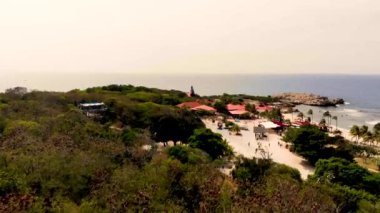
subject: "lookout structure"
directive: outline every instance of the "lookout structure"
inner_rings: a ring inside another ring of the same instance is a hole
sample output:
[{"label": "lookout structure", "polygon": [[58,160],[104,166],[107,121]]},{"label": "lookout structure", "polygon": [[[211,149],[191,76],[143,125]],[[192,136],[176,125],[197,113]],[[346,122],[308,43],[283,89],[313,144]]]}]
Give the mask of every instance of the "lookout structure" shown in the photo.
[{"label": "lookout structure", "polygon": [[102,102],[96,102],[94,103],[83,103],[79,104],[79,108],[87,117],[98,118],[103,116],[103,114],[107,109],[106,105]]}]

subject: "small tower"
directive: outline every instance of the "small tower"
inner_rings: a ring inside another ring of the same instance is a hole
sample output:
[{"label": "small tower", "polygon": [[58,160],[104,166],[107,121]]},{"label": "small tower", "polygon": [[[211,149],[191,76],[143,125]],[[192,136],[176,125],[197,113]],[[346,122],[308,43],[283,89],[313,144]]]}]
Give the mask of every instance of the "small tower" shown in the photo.
[{"label": "small tower", "polygon": [[191,86],[190,92],[189,96],[192,97],[194,97],[195,96],[195,92],[193,86]]}]

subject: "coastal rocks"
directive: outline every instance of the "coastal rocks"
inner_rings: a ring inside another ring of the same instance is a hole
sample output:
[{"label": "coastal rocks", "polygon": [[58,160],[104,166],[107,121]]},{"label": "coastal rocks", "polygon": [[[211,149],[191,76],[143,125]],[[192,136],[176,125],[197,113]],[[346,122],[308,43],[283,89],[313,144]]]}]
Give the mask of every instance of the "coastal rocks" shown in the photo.
[{"label": "coastal rocks", "polygon": [[288,103],[297,105],[300,104],[315,106],[335,106],[338,104],[344,104],[344,100],[340,98],[336,99],[331,99],[331,100],[327,97],[322,96],[318,95],[303,93],[284,93],[274,96],[278,98],[279,98],[280,101],[284,103]]}]

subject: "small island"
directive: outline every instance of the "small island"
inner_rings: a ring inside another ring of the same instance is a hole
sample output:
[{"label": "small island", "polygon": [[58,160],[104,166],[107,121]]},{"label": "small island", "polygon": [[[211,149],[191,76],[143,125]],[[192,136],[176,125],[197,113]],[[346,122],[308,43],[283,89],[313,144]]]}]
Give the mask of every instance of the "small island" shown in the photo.
[{"label": "small island", "polygon": [[294,105],[302,104],[306,105],[315,106],[327,107],[328,106],[335,106],[340,104],[344,104],[344,100],[341,98],[330,99],[327,97],[313,94],[301,93],[296,93],[291,92],[287,93],[283,93],[273,96],[277,98],[281,101],[281,102]]}]

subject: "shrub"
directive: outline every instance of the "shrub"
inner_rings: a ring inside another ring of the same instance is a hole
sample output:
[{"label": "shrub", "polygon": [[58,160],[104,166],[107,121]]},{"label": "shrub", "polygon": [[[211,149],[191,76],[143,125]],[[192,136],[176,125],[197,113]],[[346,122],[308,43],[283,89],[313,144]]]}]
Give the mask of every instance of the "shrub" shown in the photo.
[{"label": "shrub", "polygon": [[221,135],[216,133],[214,133],[209,129],[201,128],[203,129],[196,129],[193,134],[188,140],[190,147],[197,148],[202,150],[209,154],[212,159],[216,159],[224,156],[228,156],[232,154],[232,150],[225,140],[223,140]]}]

